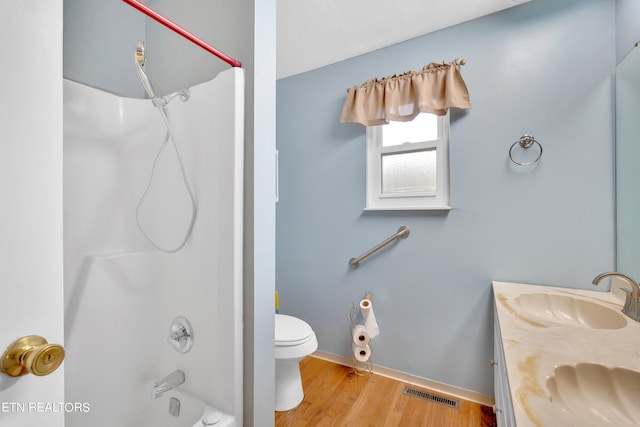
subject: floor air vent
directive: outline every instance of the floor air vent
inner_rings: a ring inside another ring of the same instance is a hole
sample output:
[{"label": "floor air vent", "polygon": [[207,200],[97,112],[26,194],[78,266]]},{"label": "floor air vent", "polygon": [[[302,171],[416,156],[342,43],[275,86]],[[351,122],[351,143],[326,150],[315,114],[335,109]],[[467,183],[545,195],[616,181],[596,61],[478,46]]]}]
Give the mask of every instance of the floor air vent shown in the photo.
[{"label": "floor air vent", "polygon": [[411,396],[424,400],[443,405],[451,408],[458,409],[461,407],[459,401],[438,395],[432,393],[427,391],[421,390],[416,389],[408,386],[405,386],[402,393]]}]

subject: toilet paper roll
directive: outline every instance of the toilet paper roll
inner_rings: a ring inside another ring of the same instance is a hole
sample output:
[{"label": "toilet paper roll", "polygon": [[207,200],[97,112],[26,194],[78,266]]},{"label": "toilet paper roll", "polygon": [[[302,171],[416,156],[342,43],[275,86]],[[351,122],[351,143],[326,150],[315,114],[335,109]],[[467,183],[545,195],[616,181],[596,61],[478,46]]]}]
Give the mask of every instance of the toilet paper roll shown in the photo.
[{"label": "toilet paper roll", "polygon": [[368,315],[372,308],[372,302],[368,299],[365,298],[360,301],[360,307],[362,316],[366,319]]},{"label": "toilet paper roll", "polygon": [[361,346],[359,346],[354,343],[352,347],[353,354],[356,360],[360,362],[367,362],[369,359],[371,355],[371,349],[369,345]]},{"label": "toilet paper roll", "polygon": [[373,338],[380,334],[379,326],[377,324],[371,301],[368,299],[364,299],[360,301],[360,306],[362,315],[365,320],[365,328],[371,338]]},{"label": "toilet paper roll", "polygon": [[371,338],[369,334],[364,325],[359,325],[354,326],[352,337],[353,343],[360,346],[364,346],[368,344]]}]

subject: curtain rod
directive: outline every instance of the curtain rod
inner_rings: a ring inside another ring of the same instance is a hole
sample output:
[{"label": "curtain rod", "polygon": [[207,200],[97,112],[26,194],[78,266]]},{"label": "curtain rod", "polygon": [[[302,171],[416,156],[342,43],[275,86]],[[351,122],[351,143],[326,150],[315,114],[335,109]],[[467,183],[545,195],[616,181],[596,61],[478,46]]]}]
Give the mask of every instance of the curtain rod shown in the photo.
[{"label": "curtain rod", "polygon": [[203,49],[216,56],[233,67],[241,67],[242,63],[226,55],[188,31],[144,4],[138,0],[123,0],[123,1],[151,18],[185,38]]}]

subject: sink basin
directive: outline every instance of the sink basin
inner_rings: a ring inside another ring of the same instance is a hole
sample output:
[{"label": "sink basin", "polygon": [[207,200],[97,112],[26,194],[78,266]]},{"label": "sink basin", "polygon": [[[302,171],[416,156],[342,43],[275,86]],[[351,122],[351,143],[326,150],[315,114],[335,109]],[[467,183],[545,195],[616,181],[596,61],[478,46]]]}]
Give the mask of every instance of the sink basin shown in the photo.
[{"label": "sink basin", "polygon": [[620,312],[589,301],[564,295],[543,293],[528,293],[516,297],[516,304],[521,308],[523,313],[539,318],[546,321],[558,324],[588,327],[595,329],[616,329],[624,327],[627,323],[626,317]]},{"label": "sink basin", "polygon": [[558,408],[572,425],[589,426],[640,426],[640,372],[628,369],[616,367],[607,367],[603,365],[592,363],[580,363],[575,365],[562,365],[555,368],[553,374],[547,380],[546,385],[551,394],[551,403]]}]

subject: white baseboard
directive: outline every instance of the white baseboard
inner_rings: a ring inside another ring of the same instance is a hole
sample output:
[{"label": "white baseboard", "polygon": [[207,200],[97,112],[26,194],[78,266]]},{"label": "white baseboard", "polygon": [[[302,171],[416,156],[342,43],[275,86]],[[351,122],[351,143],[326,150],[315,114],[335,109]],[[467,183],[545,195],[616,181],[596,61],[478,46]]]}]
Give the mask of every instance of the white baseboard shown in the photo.
[{"label": "white baseboard", "polygon": [[[495,400],[493,396],[488,396],[469,390],[453,386],[432,380],[408,374],[373,364],[373,373],[379,375],[386,377],[412,385],[424,388],[462,399],[491,407],[495,404]],[[345,366],[351,366],[351,358],[346,357],[324,352],[318,350],[310,356]]]}]

